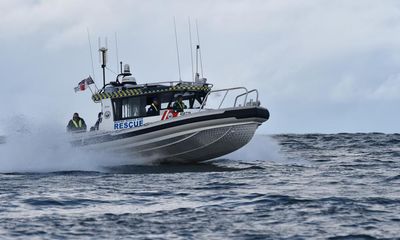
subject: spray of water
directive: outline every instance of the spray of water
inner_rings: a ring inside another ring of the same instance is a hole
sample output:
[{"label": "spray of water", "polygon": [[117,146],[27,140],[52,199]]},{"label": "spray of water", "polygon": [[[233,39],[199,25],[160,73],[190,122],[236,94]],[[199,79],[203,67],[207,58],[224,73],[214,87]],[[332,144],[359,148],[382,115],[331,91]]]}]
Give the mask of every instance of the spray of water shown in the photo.
[{"label": "spray of water", "polygon": [[[65,133],[65,127],[41,124],[37,124],[27,121],[27,118],[23,116],[15,116],[9,121],[2,121],[3,129],[12,129],[5,132],[6,138],[6,142],[0,145],[0,173],[19,172],[43,172],[66,171],[105,171],[108,166],[131,164],[152,164],[144,158],[130,156],[130,157],[117,156],[103,152],[89,152],[80,148],[72,147],[70,143],[70,136]],[[12,122],[12,127],[7,125],[5,122]]]},{"label": "spray of water", "polygon": [[255,135],[249,143],[239,150],[225,156],[223,158],[227,159],[236,160],[240,162],[253,163],[257,164],[261,162],[263,163],[268,162],[275,164],[284,165],[292,165],[309,166],[310,162],[298,156],[295,158],[285,155],[282,151],[278,141],[269,135]]},{"label": "spray of water", "polygon": [[250,162],[265,161],[282,163],[286,161],[286,159],[280,152],[280,147],[278,143],[271,137],[267,135],[255,135],[251,141],[246,145],[242,148],[232,153],[223,157],[225,158],[234,160]]}]

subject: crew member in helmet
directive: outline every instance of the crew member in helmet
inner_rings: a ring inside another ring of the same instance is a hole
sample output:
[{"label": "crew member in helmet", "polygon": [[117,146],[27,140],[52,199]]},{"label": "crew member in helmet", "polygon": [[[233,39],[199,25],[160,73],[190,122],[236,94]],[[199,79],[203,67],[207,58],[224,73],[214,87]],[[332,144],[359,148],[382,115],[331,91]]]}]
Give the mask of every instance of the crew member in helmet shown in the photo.
[{"label": "crew member in helmet", "polygon": [[70,132],[79,132],[86,131],[87,127],[85,121],[81,118],[80,118],[78,113],[74,113],[73,117],[69,122],[67,126],[67,131]]},{"label": "crew member in helmet", "polygon": [[155,116],[160,114],[160,108],[159,103],[157,99],[158,98],[153,98],[152,100],[152,104],[150,106],[147,111],[147,116]]},{"label": "crew member in helmet", "polygon": [[183,100],[183,96],[181,95],[182,94],[178,95],[176,100],[174,104],[173,105],[173,110],[176,112],[184,112],[184,108],[185,109],[188,107],[184,104]]}]

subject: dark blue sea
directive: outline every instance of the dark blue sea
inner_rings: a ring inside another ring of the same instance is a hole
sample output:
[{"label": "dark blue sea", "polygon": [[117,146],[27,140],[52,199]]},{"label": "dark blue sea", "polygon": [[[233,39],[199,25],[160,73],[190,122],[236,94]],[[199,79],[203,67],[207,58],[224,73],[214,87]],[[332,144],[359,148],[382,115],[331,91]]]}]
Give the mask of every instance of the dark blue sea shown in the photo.
[{"label": "dark blue sea", "polygon": [[[46,146],[38,146],[26,154],[21,154],[29,144],[13,150],[3,150],[8,143],[2,144],[0,175],[0,239],[400,239],[400,135],[375,133],[363,134],[344,134],[259,135],[247,146],[238,152],[222,158],[201,164],[189,165],[156,165],[148,164],[132,165],[114,168],[91,168],[86,163],[84,169],[74,168],[64,162],[69,160],[61,149],[46,151]],[[44,167],[46,163],[52,167],[48,170]]]}]

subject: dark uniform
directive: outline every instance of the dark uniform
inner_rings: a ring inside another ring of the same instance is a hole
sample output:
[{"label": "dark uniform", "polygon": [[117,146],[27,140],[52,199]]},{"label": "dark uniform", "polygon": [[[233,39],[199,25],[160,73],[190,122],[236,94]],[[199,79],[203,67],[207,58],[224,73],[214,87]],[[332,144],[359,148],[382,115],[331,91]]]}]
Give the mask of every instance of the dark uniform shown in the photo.
[{"label": "dark uniform", "polygon": [[98,115],[98,119],[95,124],[93,128],[93,130],[97,130],[95,131],[99,130],[99,126],[102,121],[102,117],[103,113],[101,111]]},{"label": "dark uniform", "polygon": [[86,131],[87,127],[85,122],[82,118],[74,116],[74,118],[70,120],[67,126],[67,131],[70,132],[75,132]]},{"label": "dark uniform", "polygon": [[147,111],[147,116],[155,116],[160,114],[160,109],[156,106],[157,105],[153,102]]},{"label": "dark uniform", "polygon": [[177,112],[182,112],[188,107],[182,102],[183,101],[178,99],[173,105],[173,110]]}]

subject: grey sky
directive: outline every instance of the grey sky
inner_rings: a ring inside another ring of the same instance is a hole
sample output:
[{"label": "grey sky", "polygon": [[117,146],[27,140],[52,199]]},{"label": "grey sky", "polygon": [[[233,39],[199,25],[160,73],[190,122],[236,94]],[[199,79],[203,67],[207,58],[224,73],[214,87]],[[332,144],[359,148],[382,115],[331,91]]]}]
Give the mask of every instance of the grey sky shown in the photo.
[{"label": "grey sky", "polygon": [[[114,32],[118,33],[120,60],[130,64],[138,81],[143,82],[178,80],[172,17],[176,16],[180,46],[183,80],[189,80],[191,71],[187,24],[187,18],[198,19],[199,23],[205,75],[217,88],[244,85],[249,88],[259,88],[263,105],[271,110],[271,119],[259,129],[259,133],[312,132],[400,132],[400,5],[399,1],[341,0],[251,1],[226,0],[214,1],[118,1],[96,0],[91,1],[63,0],[42,1],[36,0],[0,0],[0,40],[1,46],[0,65],[2,121],[11,121],[12,116],[22,114],[35,121],[64,126],[74,111],[80,112],[90,125],[94,124],[100,106],[91,101],[89,91],[76,94],[72,90],[80,80],[92,74],[86,29],[90,29],[92,36],[97,84],[101,83],[97,51],[97,36],[108,37],[110,68],[116,70]],[[115,76],[110,72],[106,72],[111,81]]]}]

